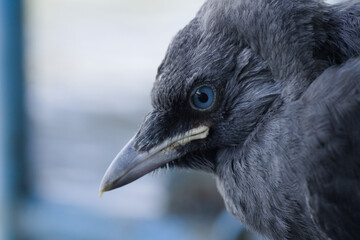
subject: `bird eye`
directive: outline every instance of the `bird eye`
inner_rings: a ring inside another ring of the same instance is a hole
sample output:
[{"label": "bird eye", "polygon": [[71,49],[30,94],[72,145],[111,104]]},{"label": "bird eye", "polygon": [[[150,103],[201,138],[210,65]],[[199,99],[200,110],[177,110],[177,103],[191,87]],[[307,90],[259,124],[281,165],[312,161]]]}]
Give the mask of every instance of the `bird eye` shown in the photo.
[{"label": "bird eye", "polygon": [[199,110],[205,110],[211,107],[214,101],[215,97],[215,92],[213,88],[209,86],[201,86],[194,90],[192,95],[191,98],[191,103],[193,107]]}]

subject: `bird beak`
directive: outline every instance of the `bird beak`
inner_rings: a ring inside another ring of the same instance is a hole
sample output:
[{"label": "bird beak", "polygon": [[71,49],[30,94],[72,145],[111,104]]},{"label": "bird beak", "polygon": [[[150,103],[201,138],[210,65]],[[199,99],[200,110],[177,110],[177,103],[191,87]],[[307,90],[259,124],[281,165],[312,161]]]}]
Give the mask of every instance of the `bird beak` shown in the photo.
[{"label": "bird beak", "polygon": [[200,126],[192,129],[182,134],[167,139],[158,145],[147,151],[138,151],[135,147],[135,137],[133,137],[119,153],[112,162],[108,168],[104,176],[100,185],[100,197],[102,193],[125,185],[160,167],[179,157],[180,155],[177,150],[180,147],[194,140],[203,139],[207,137],[209,132],[209,127],[201,124]]}]

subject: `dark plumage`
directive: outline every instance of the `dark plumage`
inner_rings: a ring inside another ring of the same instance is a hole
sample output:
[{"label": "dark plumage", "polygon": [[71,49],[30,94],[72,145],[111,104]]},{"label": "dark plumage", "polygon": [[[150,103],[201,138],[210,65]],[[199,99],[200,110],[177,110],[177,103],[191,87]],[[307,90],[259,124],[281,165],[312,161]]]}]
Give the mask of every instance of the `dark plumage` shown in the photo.
[{"label": "dark plumage", "polygon": [[165,166],[178,166],[208,171],[215,174],[220,192],[224,199],[227,209],[249,228],[274,239],[356,239],[360,237],[360,30],[360,2],[348,2],[336,5],[328,5],[320,1],[300,0],[208,0],[196,16],[173,40],[159,69],[152,93],[153,110],[149,113],[139,131],[115,159],[105,175],[100,190],[107,191],[126,184],[157,168]]}]

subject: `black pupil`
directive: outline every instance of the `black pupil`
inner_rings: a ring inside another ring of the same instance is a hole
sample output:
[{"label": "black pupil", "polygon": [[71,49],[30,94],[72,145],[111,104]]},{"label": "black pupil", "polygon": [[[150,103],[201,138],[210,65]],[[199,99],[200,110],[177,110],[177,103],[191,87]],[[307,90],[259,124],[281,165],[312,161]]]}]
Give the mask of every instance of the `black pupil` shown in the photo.
[{"label": "black pupil", "polygon": [[206,103],[208,100],[209,99],[207,94],[203,92],[197,91],[196,94],[198,98],[199,101],[203,103]]}]

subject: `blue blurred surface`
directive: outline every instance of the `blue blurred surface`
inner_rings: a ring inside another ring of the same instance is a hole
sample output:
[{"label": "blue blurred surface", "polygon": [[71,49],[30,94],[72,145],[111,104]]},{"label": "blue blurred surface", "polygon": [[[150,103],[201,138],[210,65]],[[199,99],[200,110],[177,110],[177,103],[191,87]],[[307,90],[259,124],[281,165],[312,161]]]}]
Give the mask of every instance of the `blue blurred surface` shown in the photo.
[{"label": "blue blurred surface", "polygon": [[152,220],[136,220],[112,218],[93,213],[85,209],[53,204],[48,202],[34,201],[30,201],[26,207],[25,215],[23,223],[29,236],[33,239],[49,239],[49,235],[53,240],[62,239],[87,239],[91,240],[104,239],[127,239],[131,240],[140,239],[176,239],[196,239],[196,233],[192,232],[190,226],[180,219],[170,216],[162,219]]},{"label": "blue blurred surface", "polygon": [[23,193],[26,191],[25,182],[25,169],[24,152],[25,130],[24,97],[23,65],[22,24],[22,8],[21,1],[17,0],[5,0],[0,2],[0,58],[0,87],[1,91],[0,110],[1,124],[0,128],[1,138],[0,146],[1,166],[1,191],[0,196],[1,202],[1,239],[17,239],[18,225],[17,226],[19,216],[17,213],[18,207],[21,203]]}]

